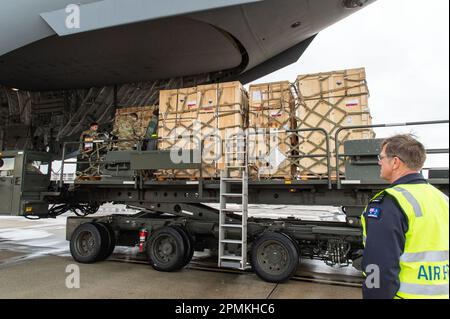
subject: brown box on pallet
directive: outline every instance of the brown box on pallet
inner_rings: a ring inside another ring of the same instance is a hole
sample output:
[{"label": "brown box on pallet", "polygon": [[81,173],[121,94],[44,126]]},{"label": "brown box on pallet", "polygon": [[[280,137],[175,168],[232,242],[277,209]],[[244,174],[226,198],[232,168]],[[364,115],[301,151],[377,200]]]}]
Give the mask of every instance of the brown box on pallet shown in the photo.
[{"label": "brown box on pallet", "polygon": [[250,85],[249,90],[249,128],[250,130],[249,139],[254,141],[250,143],[249,152],[250,172],[252,177],[263,178],[278,178],[291,179],[293,172],[293,167],[290,159],[292,152],[292,148],[297,142],[296,137],[291,133],[285,131],[295,129],[298,121],[296,117],[296,105],[294,96],[291,89],[291,84],[287,81],[275,82]]},{"label": "brown box on pallet", "polygon": [[[248,98],[240,82],[228,82],[216,84],[202,85],[195,87],[160,91],[159,126],[158,130],[159,142],[158,149],[167,150],[175,148],[192,149],[199,149],[199,142],[203,140],[202,173],[203,178],[216,178],[220,176],[220,170],[224,168],[224,140],[226,135],[244,128],[246,124],[246,116],[248,105]],[[160,170],[156,173],[162,178],[195,179],[200,177],[200,170]]]},{"label": "brown box on pallet", "polygon": [[[333,155],[335,151],[335,134],[337,129],[344,126],[363,125],[369,125],[373,123],[368,104],[369,93],[364,68],[343,70],[303,75],[299,75],[296,82],[299,106],[298,110],[299,128],[323,128],[330,136],[330,151]],[[301,133],[299,147],[300,154],[326,154],[326,149],[325,135],[320,132],[314,131]],[[326,158],[321,156],[316,158],[303,158],[298,161],[297,173],[300,177],[319,176],[327,176]],[[373,130],[369,128],[341,132],[339,136],[340,141],[351,139],[360,139],[373,138],[375,135]],[[335,175],[335,157],[332,155],[331,162],[333,169],[331,176]],[[343,164],[340,168],[340,172],[344,173]],[[339,151],[343,153],[343,144]]]}]

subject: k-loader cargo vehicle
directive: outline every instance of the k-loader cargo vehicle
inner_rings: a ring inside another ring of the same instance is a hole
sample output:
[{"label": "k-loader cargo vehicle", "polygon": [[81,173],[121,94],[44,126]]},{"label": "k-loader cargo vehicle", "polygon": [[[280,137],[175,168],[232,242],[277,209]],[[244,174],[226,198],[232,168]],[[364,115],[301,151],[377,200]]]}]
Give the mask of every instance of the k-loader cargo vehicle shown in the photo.
[{"label": "k-loader cargo vehicle", "polygon": [[[448,124],[448,121],[421,122],[342,127],[336,131],[334,153],[329,152],[330,137],[324,130],[311,128],[283,132],[287,134],[298,135],[305,131],[317,130],[322,132],[327,142],[327,153],[303,154],[291,151],[289,158],[293,161],[303,158],[320,158],[328,166],[328,175],[322,178],[260,179],[251,174],[248,155],[252,140],[247,132],[230,137],[224,141],[226,154],[234,160],[225,163],[216,179],[202,179],[203,160],[193,161],[201,153],[203,142],[199,141],[196,148],[181,150],[189,160],[174,160],[174,154],[169,150],[146,150],[145,145],[152,141],[139,141],[132,150],[118,150],[112,146],[116,141],[101,139],[93,141],[93,149],[83,161],[73,162],[65,150],[79,146],[79,142],[64,143],[62,158],[56,158],[51,153],[27,151],[0,151],[0,214],[38,218],[53,218],[67,212],[74,212],[77,216],[67,218],[67,238],[73,258],[80,263],[92,263],[104,260],[110,256],[116,246],[137,246],[157,271],[176,271],[189,263],[195,251],[208,249],[217,254],[218,266],[239,269],[251,268],[264,280],[271,282],[284,282],[293,276],[301,260],[306,258],[324,261],[327,265],[337,267],[352,266],[360,270],[363,249],[360,216],[365,206],[375,193],[389,185],[379,177],[378,155],[381,139],[345,140],[338,138],[342,131],[365,128],[419,125]],[[249,204],[298,205],[327,205],[340,207],[345,215],[345,220],[338,222],[304,220],[297,218],[263,218],[249,215]],[[94,216],[101,205],[108,202],[123,204],[140,211],[136,214],[100,216]],[[429,169],[427,180],[448,195],[449,188],[448,168]],[[200,172],[199,178],[189,179],[155,178],[155,171],[183,169]],[[89,169],[90,174],[78,176],[72,183],[63,179],[65,166],[82,164]],[[52,162],[61,160],[61,169],[58,180],[51,180]],[[428,154],[448,153],[448,149],[427,149]],[[218,209],[210,207],[211,203],[220,204]],[[345,173],[340,172],[340,167],[345,167]]]}]

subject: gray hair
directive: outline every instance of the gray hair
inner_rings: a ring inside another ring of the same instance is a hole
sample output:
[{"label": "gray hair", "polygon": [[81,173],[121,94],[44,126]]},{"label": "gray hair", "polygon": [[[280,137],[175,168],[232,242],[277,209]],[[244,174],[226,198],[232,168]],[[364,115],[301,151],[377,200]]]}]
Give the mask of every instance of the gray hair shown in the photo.
[{"label": "gray hair", "polygon": [[382,148],[386,145],[385,151],[387,156],[392,157],[397,157],[407,165],[410,169],[419,171],[423,166],[426,159],[426,151],[424,145],[417,140],[412,134],[400,134],[388,138],[384,140],[381,146]]}]

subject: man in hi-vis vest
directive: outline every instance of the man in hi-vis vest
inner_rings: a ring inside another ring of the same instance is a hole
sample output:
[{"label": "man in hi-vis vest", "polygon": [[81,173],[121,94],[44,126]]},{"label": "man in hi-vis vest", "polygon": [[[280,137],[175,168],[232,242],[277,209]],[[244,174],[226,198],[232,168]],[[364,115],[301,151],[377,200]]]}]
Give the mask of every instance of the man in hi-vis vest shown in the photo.
[{"label": "man in hi-vis vest", "polygon": [[[392,184],[373,197],[361,216],[364,243],[363,268],[367,277],[363,287],[363,298],[396,298],[449,298],[449,263],[448,259],[449,239],[449,210],[448,197],[426,181],[420,173],[426,158],[424,146],[410,135],[396,135],[383,141],[382,148],[378,158],[381,169],[380,176]],[[375,281],[373,276],[378,276]]]}]

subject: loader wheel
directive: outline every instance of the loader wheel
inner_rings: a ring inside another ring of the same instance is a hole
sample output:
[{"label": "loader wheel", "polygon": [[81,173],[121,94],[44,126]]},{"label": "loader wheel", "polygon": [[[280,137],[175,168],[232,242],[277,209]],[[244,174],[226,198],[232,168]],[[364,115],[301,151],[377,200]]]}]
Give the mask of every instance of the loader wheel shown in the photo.
[{"label": "loader wheel", "polygon": [[101,253],[102,249],[105,249],[106,244],[105,240],[102,240],[102,228],[94,223],[83,223],[77,227],[72,235],[70,242],[70,251],[72,256],[77,262],[84,263],[92,263],[97,261]]},{"label": "loader wheel", "polygon": [[279,283],[289,280],[296,272],[299,262],[299,253],[296,244],[285,234],[273,232],[268,232],[259,237],[253,244],[251,255],[252,266],[257,275],[262,279],[268,282]]},{"label": "loader wheel", "polygon": [[191,260],[193,256],[194,252],[194,241],[188,232],[185,227],[178,225],[172,225],[171,227],[175,228],[180,234],[183,238],[185,249],[184,261],[183,262],[182,267],[186,266]]},{"label": "loader wheel", "polygon": [[102,238],[102,248],[100,253],[97,259],[97,261],[103,261],[110,257],[113,252],[115,248],[116,242],[114,231],[111,229],[109,225],[105,223],[99,222],[100,223],[95,223],[95,224],[100,230]]},{"label": "loader wheel", "polygon": [[168,272],[180,269],[182,267],[185,260],[185,246],[183,237],[178,230],[172,227],[163,227],[153,233],[147,242],[147,255],[150,263],[155,270]]}]

